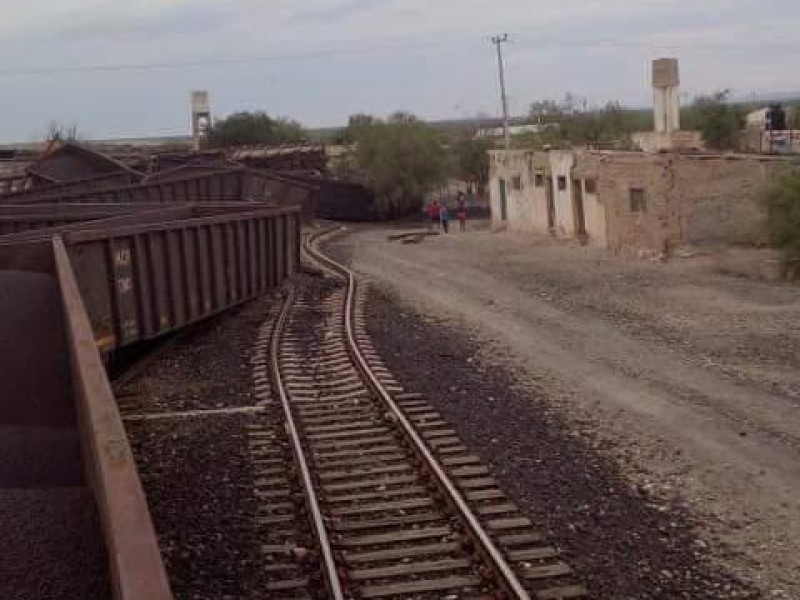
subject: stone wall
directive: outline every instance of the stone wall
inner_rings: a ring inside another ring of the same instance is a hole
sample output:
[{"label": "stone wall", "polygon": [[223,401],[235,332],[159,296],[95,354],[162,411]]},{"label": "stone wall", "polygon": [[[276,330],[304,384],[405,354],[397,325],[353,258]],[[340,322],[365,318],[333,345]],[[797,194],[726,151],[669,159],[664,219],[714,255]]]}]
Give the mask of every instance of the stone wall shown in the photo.
[{"label": "stone wall", "polygon": [[778,174],[791,166],[791,161],[752,157],[691,157],[679,157],[675,162],[675,194],[681,204],[679,227],[682,242],[693,245],[714,244],[748,244],[760,242],[763,236],[762,228],[763,210],[759,198],[763,190]]},{"label": "stone wall", "polygon": [[608,238],[605,246],[616,250],[631,249],[645,249],[655,252],[667,251],[681,245],[747,244],[759,242],[762,235],[761,225],[763,213],[759,198],[764,186],[780,172],[792,166],[790,161],[768,157],[741,155],[719,156],[662,154],[658,155],[611,153],[599,158],[598,179],[598,197],[607,210]]}]

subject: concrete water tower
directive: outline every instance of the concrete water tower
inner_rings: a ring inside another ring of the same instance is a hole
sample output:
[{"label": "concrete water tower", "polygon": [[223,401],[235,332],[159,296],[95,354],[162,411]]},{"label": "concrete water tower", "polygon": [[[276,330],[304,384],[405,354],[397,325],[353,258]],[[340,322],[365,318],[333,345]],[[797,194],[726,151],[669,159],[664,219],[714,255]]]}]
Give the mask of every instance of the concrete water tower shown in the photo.
[{"label": "concrete water tower", "polygon": [[211,127],[211,114],[209,94],[208,91],[202,90],[191,92],[191,132],[194,150],[199,150],[201,145],[209,136]]},{"label": "concrete water tower", "polygon": [[661,133],[670,133],[680,130],[680,84],[678,59],[662,58],[653,61],[652,72],[654,95],[654,107],[655,131]]}]

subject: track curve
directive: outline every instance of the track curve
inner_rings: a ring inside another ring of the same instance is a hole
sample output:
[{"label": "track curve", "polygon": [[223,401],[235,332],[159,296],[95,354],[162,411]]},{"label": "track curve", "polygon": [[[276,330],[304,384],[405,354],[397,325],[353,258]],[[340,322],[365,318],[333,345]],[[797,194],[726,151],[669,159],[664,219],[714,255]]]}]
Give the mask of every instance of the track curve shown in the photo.
[{"label": "track curve", "polygon": [[318,243],[340,230],[331,228],[305,237],[303,245],[304,259],[328,273],[335,280],[323,294],[288,293],[275,325],[270,345],[272,382],[283,409],[286,425],[306,497],[308,515],[318,539],[319,566],[330,598],[584,598],[586,589],[575,583],[572,573],[501,490],[487,468],[462,444],[454,430],[417,394],[407,393],[392,377],[370,345],[363,314],[364,293],[354,272],[320,252]]}]

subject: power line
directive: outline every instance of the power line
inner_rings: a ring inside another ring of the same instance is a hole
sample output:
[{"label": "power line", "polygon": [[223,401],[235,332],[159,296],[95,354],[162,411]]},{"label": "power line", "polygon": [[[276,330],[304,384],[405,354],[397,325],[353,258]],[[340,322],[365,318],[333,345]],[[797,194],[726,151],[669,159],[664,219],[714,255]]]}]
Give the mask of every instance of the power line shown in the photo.
[{"label": "power line", "polygon": [[800,43],[793,41],[746,44],[669,43],[620,42],[616,40],[607,40],[601,39],[578,41],[559,41],[545,38],[525,39],[525,34],[520,34],[519,36],[515,35],[515,43],[522,45],[535,45],[542,48],[571,49],[590,49],[597,48],[630,49],[677,50],[719,50],[723,51],[740,50],[744,51],[770,49],[779,50],[795,50],[800,49]]},{"label": "power line", "polygon": [[[410,42],[349,48],[335,48],[313,51],[297,51],[245,57],[192,59],[180,61],[158,61],[135,63],[114,63],[89,65],[26,67],[0,69],[0,77],[90,73],[127,72],[222,66],[242,64],[337,57],[364,56],[393,50],[432,49],[472,43],[477,40],[476,36],[436,40],[424,42]],[[597,48],[667,50],[717,50],[721,51],[774,49],[779,50],[797,50],[800,46],[797,42],[774,42],[762,44],[732,45],[700,44],[686,44],[619,42],[614,40],[558,41],[545,38],[525,39],[525,34],[514,34],[513,44],[526,46],[535,44],[539,48],[551,50],[566,49],[593,49]]]},{"label": "power line", "polygon": [[347,56],[359,56],[393,50],[424,49],[440,48],[455,44],[455,40],[446,41],[438,40],[427,42],[379,45],[370,47],[346,48],[279,53],[246,57],[218,58],[211,58],[180,61],[158,61],[138,63],[114,63],[76,66],[38,67],[0,69],[0,76],[27,75],[49,75],[56,74],[137,71],[188,68],[206,66],[224,66],[228,65],[303,59],[308,59]]}]

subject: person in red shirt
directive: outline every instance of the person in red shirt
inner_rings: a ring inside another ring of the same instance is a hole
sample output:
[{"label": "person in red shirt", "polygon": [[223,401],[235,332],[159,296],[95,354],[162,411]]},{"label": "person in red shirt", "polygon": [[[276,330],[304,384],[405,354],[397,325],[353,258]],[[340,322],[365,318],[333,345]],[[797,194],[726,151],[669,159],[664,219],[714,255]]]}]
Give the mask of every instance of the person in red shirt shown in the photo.
[{"label": "person in red shirt", "polygon": [[428,205],[428,216],[430,221],[435,227],[439,226],[441,207],[438,200],[435,200]]}]

